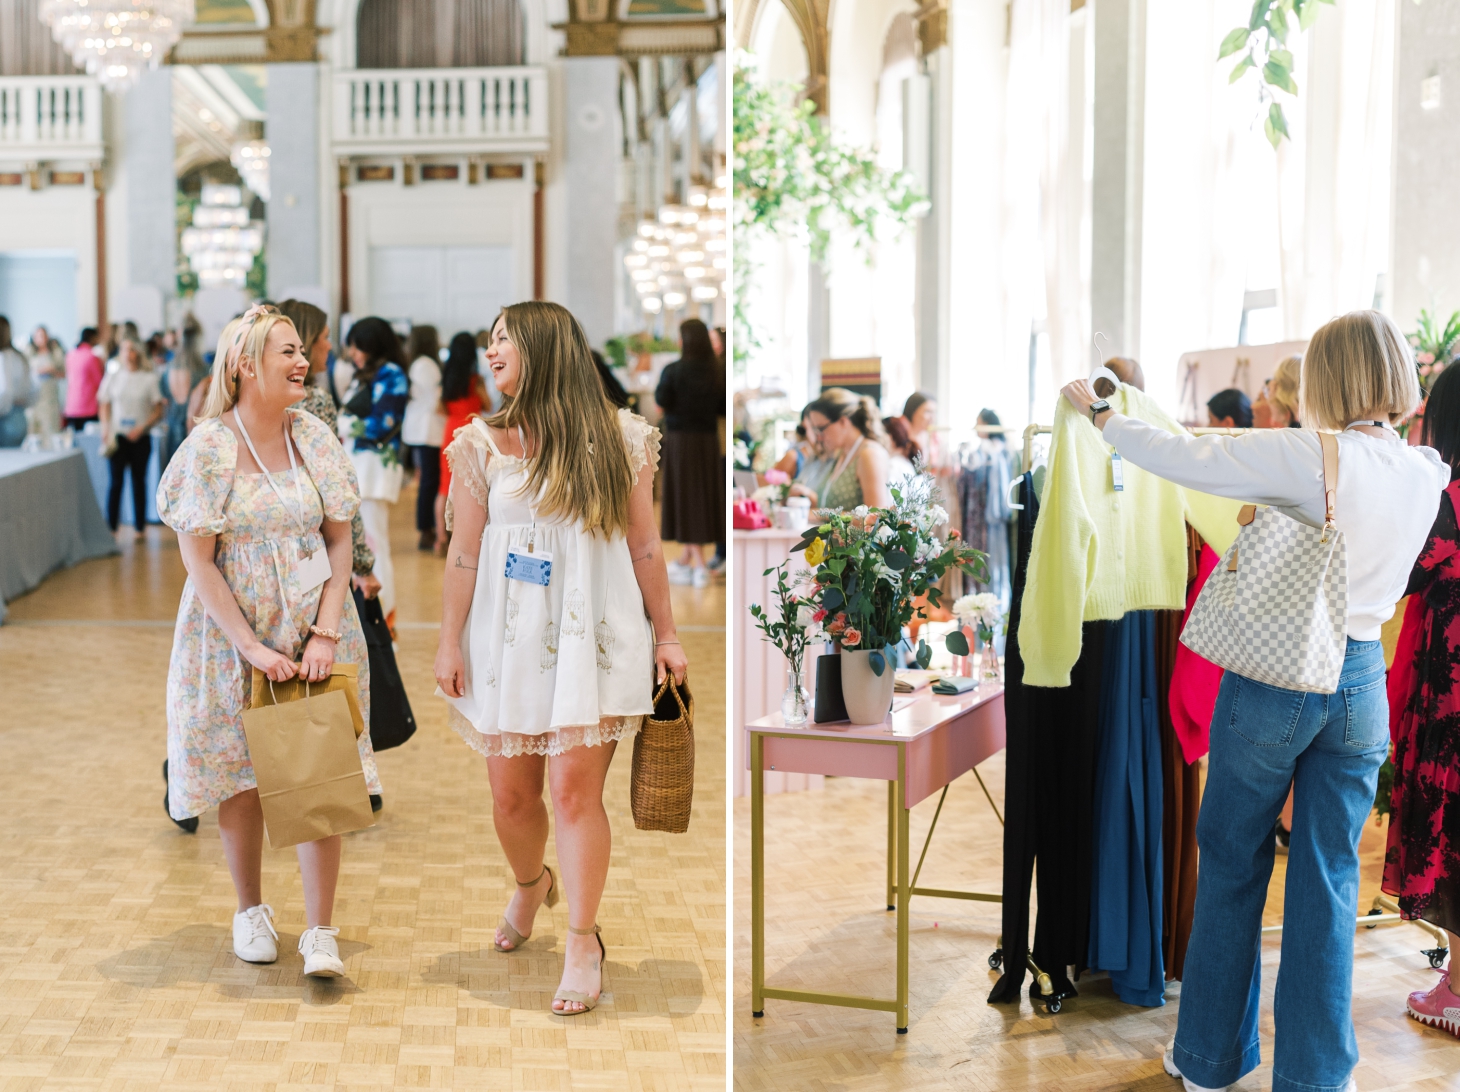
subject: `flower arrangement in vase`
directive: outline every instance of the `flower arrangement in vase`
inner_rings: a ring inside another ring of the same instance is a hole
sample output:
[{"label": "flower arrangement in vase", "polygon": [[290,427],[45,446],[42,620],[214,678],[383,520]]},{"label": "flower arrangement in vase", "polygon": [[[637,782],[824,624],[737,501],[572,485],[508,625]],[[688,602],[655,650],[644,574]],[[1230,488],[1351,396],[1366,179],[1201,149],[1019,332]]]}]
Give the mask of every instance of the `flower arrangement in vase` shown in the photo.
[{"label": "flower arrangement in vase", "polygon": [[1430,387],[1451,361],[1460,347],[1460,312],[1453,313],[1442,328],[1438,322],[1427,310],[1421,310],[1416,331],[1408,336],[1409,343],[1415,352],[1415,359],[1421,387],[1427,394]]},{"label": "flower arrangement in vase", "polygon": [[[948,516],[937,502],[931,479],[917,475],[892,490],[893,506],[884,509],[861,506],[850,512],[824,512],[820,524],[807,530],[797,547],[813,570],[814,624],[842,653],[843,696],[853,723],[879,722],[890,708],[894,677],[893,647],[903,641],[903,628],[924,610],[914,602],[922,598],[930,608],[938,608],[941,592],[938,584],[948,572],[956,569],[978,580],[986,575],[986,556],[962,542],[956,530],[941,541],[934,531]],[[914,657],[920,667],[927,668],[932,649],[921,639]]]},{"label": "flower arrangement in vase", "polygon": [[[953,611],[960,628],[950,635],[948,641],[949,650],[966,657],[969,653],[966,636],[962,632],[963,625],[974,628],[982,650],[981,679],[997,681],[1001,675],[994,640],[998,628],[1004,625],[1005,619],[997,596],[987,591],[964,596],[954,602]],[[955,643],[962,647],[962,652],[956,652]]]},{"label": "flower arrangement in vase", "polygon": [[789,576],[790,561],[763,571],[764,577],[775,573],[777,578],[773,593],[775,598],[771,611],[759,604],[751,604],[749,610],[757,626],[771,643],[781,651],[787,662],[786,686],[781,705],[784,722],[787,726],[803,726],[808,718],[809,696],[804,685],[804,657],[815,608],[809,597],[797,593],[806,575],[803,571],[794,582]]}]

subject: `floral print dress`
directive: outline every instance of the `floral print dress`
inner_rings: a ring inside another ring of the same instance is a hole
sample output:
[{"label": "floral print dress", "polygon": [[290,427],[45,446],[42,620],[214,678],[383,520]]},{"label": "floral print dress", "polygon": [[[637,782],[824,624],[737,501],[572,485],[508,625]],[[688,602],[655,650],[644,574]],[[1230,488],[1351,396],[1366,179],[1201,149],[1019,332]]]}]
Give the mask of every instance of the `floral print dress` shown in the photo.
[{"label": "floral print dress", "polygon": [[[624,534],[609,537],[584,531],[581,522],[542,517],[524,492],[530,464],[498,450],[484,421],[478,418],[459,431],[444,452],[455,473],[455,497],[464,489],[489,513],[481,543],[473,601],[460,638],[467,680],[463,698],[449,698],[448,722],[472,748],[488,756],[559,755],[573,747],[596,745],[633,737],[652,708],[653,638]],[[641,418],[619,409],[619,421],[634,473],[654,473],[659,462],[660,433]],[[548,587],[507,579],[504,571],[509,548],[526,552],[529,538],[554,560]],[[448,500],[446,524],[452,526],[455,501]]]},{"label": "floral print dress", "polygon": [[[301,535],[296,510],[284,507],[262,473],[237,473],[237,439],[219,418],[201,422],[179,448],[158,485],[157,506],[161,520],[180,534],[217,535],[215,561],[246,619],[263,644],[298,661],[325,587],[299,589],[294,562],[302,548],[312,550],[322,547],[321,520],[349,521],[360,504],[352,466],[341,445],[319,420],[295,406],[286,417],[303,465],[273,477],[281,493],[294,505],[294,474],[302,475],[306,534]],[[240,714],[251,700],[252,668],[221,628],[209,618],[190,578],[183,588],[167,682],[169,805],[174,819],[190,818],[256,785]],[[336,660],[358,665],[359,698],[367,727],[358,744],[369,793],[382,793],[369,735],[370,697],[367,648],[352,596],[345,596]]]},{"label": "floral print dress", "polygon": [[1394,775],[1392,805],[1382,889],[1396,898],[1405,919],[1421,919],[1460,934],[1460,528],[1457,524],[1460,488],[1459,479],[1446,488],[1431,535],[1412,572],[1408,589],[1410,598],[1389,682]]}]

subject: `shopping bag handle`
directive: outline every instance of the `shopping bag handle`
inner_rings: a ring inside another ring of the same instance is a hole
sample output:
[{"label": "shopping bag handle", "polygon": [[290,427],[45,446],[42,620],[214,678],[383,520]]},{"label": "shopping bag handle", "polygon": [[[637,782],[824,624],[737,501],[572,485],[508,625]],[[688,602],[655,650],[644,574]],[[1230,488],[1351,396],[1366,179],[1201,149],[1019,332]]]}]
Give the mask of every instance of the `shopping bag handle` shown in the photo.
[{"label": "shopping bag handle", "polygon": [[[271,696],[274,705],[278,704],[276,693],[274,690],[274,680],[270,677],[266,676],[268,679]],[[310,699],[309,684],[309,680],[305,677],[306,691],[306,701]]]}]

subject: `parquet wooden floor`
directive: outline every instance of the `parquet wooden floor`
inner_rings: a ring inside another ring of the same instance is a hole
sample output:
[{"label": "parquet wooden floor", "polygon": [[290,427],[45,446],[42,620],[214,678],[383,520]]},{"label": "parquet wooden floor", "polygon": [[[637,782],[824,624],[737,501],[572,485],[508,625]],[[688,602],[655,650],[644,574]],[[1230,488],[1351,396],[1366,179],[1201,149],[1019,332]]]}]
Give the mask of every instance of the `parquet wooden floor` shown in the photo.
[{"label": "parquet wooden floor", "polygon": [[336,915],[347,976],[336,984],[305,980],[295,945],[304,920],[294,851],[265,851],[265,898],[274,906],[281,933],[280,960],[268,968],[241,963],[232,954],[229,933],[234,897],[211,812],[193,837],[179,832],[161,811],[165,673],[183,573],[173,535],[158,527],[137,543],[123,530],[124,554],[53,575],[40,589],[14,602],[0,634],[0,1090],[258,1090],[421,1087],[541,1090],[705,1090],[725,1088],[724,589],[675,589],[677,615],[696,685],[698,744],[697,792],[689,835],[637,833],[628,810],[628,748],[616,756],[607,793],[615,846],[600,920],[608,950],[605,994],[598,1010],[566,1021],[546,1011],[560,974],[567,903],[540,913],[534,937],[519,955],[495,953],[490,938],[512,885],[490,825],[491,799],[484,764],[445,726],[444,703],[432,697],[441,562],[416,552],[409,487],[394,510],[393,539],[399,587],[400,663],[420,729],[412,741],[379,757],[386,805],[376,827],[347,837]]},{"label": "parquet wooden floor", "polygon": [[[1159,1054],[1175,1031],[1181,986],[1170,983],[1165,1007],[1147,1010],[1119,1002],[1104,975],[1081,978],[1078,996],[1051,1017],[1024,998],[1018,1007],[986,1003],[997,974],[986,966],[1001,929],[998,905],[915,897],[911,910],[910,1032],[898,1037],[891,1014],[767,999],[765,1017],[752,1020],[749,1008],[749,799],[735,799],[734,1082],[739,1092],[880,1092],[884,1090],[1022,1090],[1179,1092],[1180,1084],[1164,1074]],[[895,916],[884,911],[886,794],[882,783],[829,777],[824,792],[766,796],[767,983],[781,987],[892,997],[894,992]],[[1436,976],[1418,950],[1434,943],[1416,927],[1398,923],[1356,933],[1354,1011],[1362,1060],[1355,1074],[1361,1092],[1460,1090],[1460,1041],[1408,1019],[1403,1010],[1408,991],[1431,988]],[[1001,886],[1001,830],[973,777],[955,781],[941,815],[919,886],[998,892]],[[1274,934],[1263,940],[1263,1065],[1234,1087],[1249,1092],[1271,1087],[1272,996],[1281,940]],[[1378,889],[1386,830],[1371,825],[1364,830],[1361,906],[1366,911]],[[911,841],[915,859],[937,804],[929,799],[914,809]],[[1265,921],[1280,922],[1285,858],[1278,856]],[[1002,810],[1003,753],[979,769]]]}]

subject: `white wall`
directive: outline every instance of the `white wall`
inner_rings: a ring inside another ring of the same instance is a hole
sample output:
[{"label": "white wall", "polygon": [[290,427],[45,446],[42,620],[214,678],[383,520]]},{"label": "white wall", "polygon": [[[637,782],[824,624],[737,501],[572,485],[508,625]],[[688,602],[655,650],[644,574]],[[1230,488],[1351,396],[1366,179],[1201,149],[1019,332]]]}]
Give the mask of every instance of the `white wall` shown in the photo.
[{"label": "white wall", "polygon": [[[95,192],[89,184],[82,186],[49,187],[36,192],[24,187],[0,187],[0,252],[13,254],[31,251],[72,253],[76,263],[73,312],[78,329],[60,329],[54,332],[69,348],[76,343],[80,326],[95,324],[97,312],[96,223]],[[22,332],[16,329],[17,341]]]},{"label": "white wall", "polygon": [[[351,309],[355,316],[371,313],[370,248],[382,246],[413,247],[510,247],[514,291],[519,301],[532,298],[533,235],[531,161],[526,161],[524,180],[484,181],[472,187],[463,180],[456,182],[424,182],[408,187],[403,184],[398,170],[395,182],[352,183],[348,190],[349,204]],[[480,321],[484,327],[491,319],[490,314]]]}]

